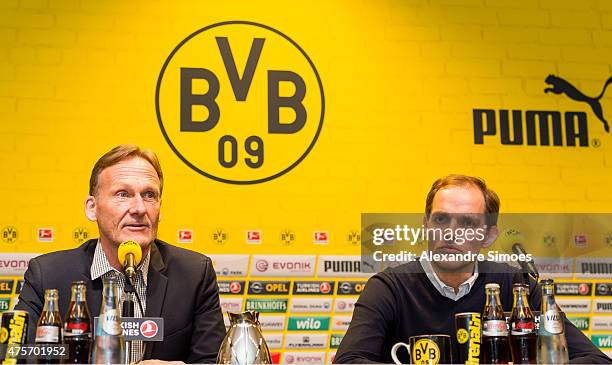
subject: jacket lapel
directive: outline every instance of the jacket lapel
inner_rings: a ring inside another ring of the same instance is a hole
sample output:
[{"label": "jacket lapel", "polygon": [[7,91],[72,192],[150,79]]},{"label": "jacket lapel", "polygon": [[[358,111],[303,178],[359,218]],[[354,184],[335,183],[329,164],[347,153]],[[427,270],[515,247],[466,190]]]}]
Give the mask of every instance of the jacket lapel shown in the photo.
[{"label": "jacket lapel", "polygon": [[[161,317],[161,313],[164,303],[168,278],[164,275],[165,269],[165,265],[155,241],[151,246],[150,266],[149,268],[147,282],[147,303],[145,313],[147,317]],[[155,344],[149,341],[146,346],[144,357],[146,359],[150,358]]]},{"label": "jacket lapel", "polygon": [[102,280],[99,278],[95,280],[91,281],[91,266],[92,264],[96,246],[98,241],[97,239],[91,239],[82,246],[86,260],[83,260],[83,266],[81,269],[82,280],[87,284],[87,297],[88,307],[92,318],[99,316],[102,297]]}]

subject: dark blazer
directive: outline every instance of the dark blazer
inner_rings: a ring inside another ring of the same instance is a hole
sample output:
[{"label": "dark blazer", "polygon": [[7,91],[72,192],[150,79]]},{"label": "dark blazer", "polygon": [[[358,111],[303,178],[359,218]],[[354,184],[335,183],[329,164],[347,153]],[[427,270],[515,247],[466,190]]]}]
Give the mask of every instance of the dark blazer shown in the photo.
[{"label": "dark blazer", "polygon": [[[146,317],[164,317],[164,342],[149,342],[146,346],[144,359],[178,360],[191,363],[214,363],[225,333],[225,328],[219,302],[218,287],[211,259],[201,254],[173,246],[157,239],[151,246],[151,254],[147,280]],[[59,306],[61,315],[65,316],[69,306],[72,281],[82,280],[87,283],[87,300],[92,317],[98,316],[100,311],[103,284],[101,279],[91,280],[90,270],[97,241],[94,239],[84,243],[78,248],[50,253],[32,259],[24,276],[25,280],[16,309],[28,311],[30,316],[29,341],[33,342],[37,322],[44,304],[44,289],[55,288],[59,290]]]}]

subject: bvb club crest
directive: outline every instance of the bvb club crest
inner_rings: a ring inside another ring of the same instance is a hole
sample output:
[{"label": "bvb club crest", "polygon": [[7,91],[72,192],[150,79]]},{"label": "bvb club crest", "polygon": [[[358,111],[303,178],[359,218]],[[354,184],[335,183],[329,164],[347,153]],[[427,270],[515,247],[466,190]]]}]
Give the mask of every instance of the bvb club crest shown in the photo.
[{"label": "bvb club crest", "polygon": [[355,245],[359,244],[359,243],[361,240],[361,236],[360,232],[355,230],[352,230],[348,232],[347,236],[347,240],[350,244]]},{"label": "bvb club crest", "polygon": [[295,233],[292,231],[288,229],[281,231],[280,237],[281,243],[285,245],[292,245],[295,241]]},{"label": "bvb club crest", "polygon": [[227,242],[228,236],[227,232],[221,228],[217,228],[212,234],[212,240],[216,243],[220,245],[224,244]]},{"label": "bvb club crest", "polygon": [[605,245],[612,248],[612,233],[609,233],[605,236],[604,241]]},{"label": "bvb club crest", "polygon": [[549,233],[548,233],[546,234],[545,234],[542,241],[545,247],[549,247],[547,248],[554,247],[556,244],[556,238],[553,234]]},{"label": "bvb club crest", "polygon": [[83,243],[89,239],[89,233],[87,229],[83,227],[78,227],[74,229],[72,236],[74,242],[78,244],[82,244]]},{"label": "bvb club crest", "polygon": [[3,228],[0,234],[0,236],[2,240],[2,242],[10,244],[16,242],[18,237],[18,232],[16,228],[12,226],[8,226]]}]

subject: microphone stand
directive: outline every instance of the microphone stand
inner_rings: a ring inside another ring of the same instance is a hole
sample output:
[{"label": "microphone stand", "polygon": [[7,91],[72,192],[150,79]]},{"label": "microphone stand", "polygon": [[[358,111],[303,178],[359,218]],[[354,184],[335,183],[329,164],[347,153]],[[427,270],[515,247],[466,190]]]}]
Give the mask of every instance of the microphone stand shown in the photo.
[{"label": "microphone stand", "polygon": [[[131,294],[135,292],[133,285],[132,285],[130,277],[126,276],[124,288],[125,298],[122,308],[122,317],[134,318],[134,302]],[[130,364],[132,348],[132,341],[125,341],[126,345],[125,357],[124,362],[126,365]]]}]

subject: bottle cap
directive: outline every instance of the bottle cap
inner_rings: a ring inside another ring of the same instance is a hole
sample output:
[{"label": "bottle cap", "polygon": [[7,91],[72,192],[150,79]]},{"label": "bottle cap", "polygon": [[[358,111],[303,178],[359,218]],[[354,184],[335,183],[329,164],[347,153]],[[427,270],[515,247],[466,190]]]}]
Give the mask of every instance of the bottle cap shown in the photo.
[{"label": "bottle cap", "polygon": [[487,289],[499,289],[500,287],[500,285],[496,283],[487,283],[485,287]]}]

